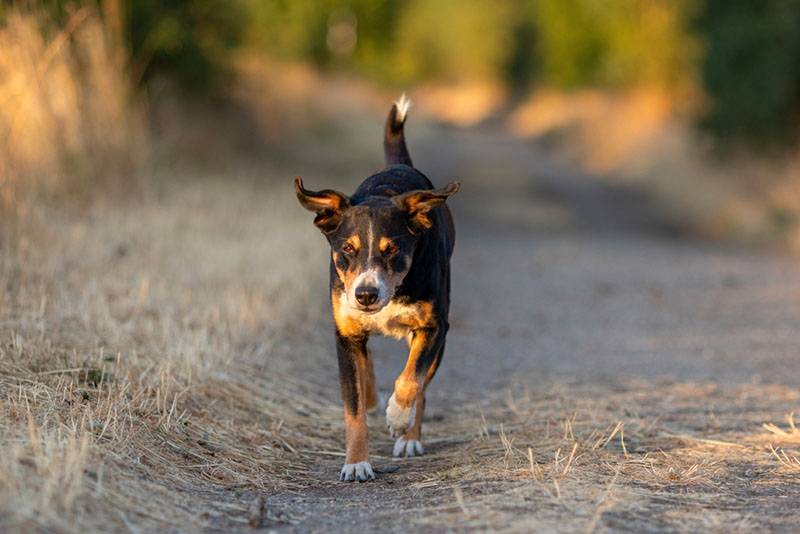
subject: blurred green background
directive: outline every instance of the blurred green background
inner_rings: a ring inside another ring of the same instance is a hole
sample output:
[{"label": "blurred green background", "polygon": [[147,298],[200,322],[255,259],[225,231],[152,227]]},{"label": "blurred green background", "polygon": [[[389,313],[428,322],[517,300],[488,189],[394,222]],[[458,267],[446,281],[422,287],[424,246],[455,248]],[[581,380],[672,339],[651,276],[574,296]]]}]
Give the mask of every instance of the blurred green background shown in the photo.
[{"label": "blurred green background", "polygon": [[277,58],[307,61],[326,71],[341,71],[403,89],[424,82],[492,81],[502,84],[518,95],[539,86],[571,90],[587,87],[618,89],[646,85],[672,90],[698,83],[710,101],[698,114],[698,123],[724,142],[745,142],[760,147],[791,144],[796,138],[800,115],[800,0],[475,0],[468,2],[446,0],[137,0],[126,3],[126,37],[135,64],[143,71],[142,82],[161,74],[177,76],[186,88],[195,91],[218,91],[231,74],[230,53],[238,47],[249,47]]},{"label": "blurred green background", "polygon": [[[16,207],[23,188],[61,195],[66,190],[94,190],[99,182],[126,182],[117,177],[139,172],[144,162],[184,159],[198,163],[239,160],[220,153],[219,141],[233,139],[259,154],[297,151],[303,136],[354,130],[359,113],[373,113],[402,91],[410,92],[420,117],[464,127],[502,125],[503,134],[545,144],[551,153],[565,152],[570,162],[596,176],[620,178],[675,206],[676,217],[714,237],[795,234],[800,248],[800,160],[797,149],[800,120],[800,0],[316,0],[33,0],[0,4],[0,208]],[[329,117],[323,111],[346,106],[347,116]]]},{"label": "blurred green background", "polygon": [[[709,101],[697,114],[697,124],[713,133],[720,142],[745,142],[757,148],[785,146],[796,141],[800,112],[800,0],[475,0],[468,2],[447,0],[132,0],[122,3],[124,27],[123,38],[129,50],[134,80],[145,84],[155,76],[172,76],[193,93],[221,93],[234,74],[230,57],[242,47],[281,59],[309,62],[321,70],[347,73],[400,89],[424,82],[490,81],[500,83],[516,96],[541,86],[569,90],[587,87],[617,89],[646,85],[672,90],[696,83]],[[59,22],[76,3],[50,0],[43,3]]]}]

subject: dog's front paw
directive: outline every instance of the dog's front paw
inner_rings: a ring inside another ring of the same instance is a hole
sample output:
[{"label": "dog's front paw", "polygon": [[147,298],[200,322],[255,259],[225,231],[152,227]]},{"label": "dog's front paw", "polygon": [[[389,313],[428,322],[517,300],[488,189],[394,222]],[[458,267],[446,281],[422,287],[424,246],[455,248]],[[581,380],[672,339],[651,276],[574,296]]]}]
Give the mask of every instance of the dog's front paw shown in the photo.
[{"label": "dog's front paw", "polygon": [[393,457],[409,457],[420,456],[424,454],[424,448],[421,442],[417,440],[407,440],[403,438],[399,438],[395,443],[393,451]]},{"label": "dog's front paw", "polygon": [[402,436],[411,425],[413,421],[415,403],[406,408],[401,407],[398,403],[394,394],[390,398],[386,410],[386,421],[392,437],[396,438]]},{"label": "dog's front paw", "polygon": [[370,463],[366,461],[344,465],[340,473],[340,481],[354,481],[363,482],[376,479]]}]

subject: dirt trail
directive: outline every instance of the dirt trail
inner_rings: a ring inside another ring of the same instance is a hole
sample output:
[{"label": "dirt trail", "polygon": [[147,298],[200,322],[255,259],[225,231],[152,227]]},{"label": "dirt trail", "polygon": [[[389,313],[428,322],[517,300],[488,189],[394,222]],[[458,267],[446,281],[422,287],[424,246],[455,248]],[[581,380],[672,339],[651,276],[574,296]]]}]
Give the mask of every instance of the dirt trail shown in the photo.
[{"label": "dirt trail", "polygon": [[[382,414],[371,415],[371,461],[380,472],[374,484],[344,484],[336,479],[343,460],[343,427],[327,289],[327,245],[292,196],[291,175],[301,173],[308,187],[350,190],[380,164],[380,116],[347,124],[311,148],[297,144],[270,165],[242,166],[223,176],[176,176],[173,168],[141,201],[99,203],[83,211],[48,209],[15,249],[0,249],[0,318],[5,341],[0,346],[0,454],[0,531],[249,531],[250,507],[257,497],[263,498],[262,528],[282,531],[427,530],[585,531],[794,530],[800,502],[800,431],[786,414],[799,411],[800,275],[794,259],[682,240],[642,193],[602,185],[553,162],[544,151],[490,128],[455,131],[414,118],[407,126],[413,159],[437,184],[460,178],[463,188],[452,200],[458,235],[453,265],[452,327],[444,360],[429,393],[423,437],[425,457],[395,461]],[[385,394],[406,360],[404,346],[377,338],[373,344],[379,385]]]},{"label": "dirt trail", "polygon": [[[390,530],[434,527],[523,530],[537,528],[569,531],[602,528],[634,530],[768,526],[792,528],[787,511],[800,504],[800,471],[786,478],[769,463],[762,422],[782,420],[785,413],[798,409],[800,366],[796,364],[800,319],[800,273],[794,260],[677,239],[649,199],[634,191],[614,190],[558,166],[536,148],[492,131],[456,131],[426,127],[421,135],[410,125],[410,148],[417,164],[439,184],[453,177],[462,180],[462,191],[452,202],[459,233],[454,264],[452,328],[445,359],[429,394],[428,456],[399,463],[388,458],[391,447],[380,417],[371,418],[374,460],[378,467],[400,463],[400,472],[383,475],[372,485],[331,485],[340,458],[322,458],[312,474],[319,486],[302,495],[270,495],[269,505],[295,514],[294,530],[373,527]],[[587,462],[585,474],[562,478],[560,487],[525,483],[525,431],[548,433],[573,411],[588,425],[627,418],[633,458],[617,449],[615,453],[628,462],[650,462],[653,451],[671,449],[683,462],[670,474],[649,463],[649,479]],[[374,342],[380,384],[386,392],[404,362],[404,350],[399,344]],[[483,459],[474,449],[483,439],[500,448],[495,458]],[[712,441],[746,443],[759,452],[742,455],[739,444],[711,446]],[[502,424],[521,434],[508,448]],[[333,357],[324,380],[334,390],[335,371]],[[532,407],[520,421],[516,396]],[[470,466],[469,473],[451,474],[460,462]],[[690,481],[693,465],[702,473],[701,480]],[[460,436],[447,436],[448,428],[461,430]],[[739,464],[730,458],[731,449],[741,456]]]}]

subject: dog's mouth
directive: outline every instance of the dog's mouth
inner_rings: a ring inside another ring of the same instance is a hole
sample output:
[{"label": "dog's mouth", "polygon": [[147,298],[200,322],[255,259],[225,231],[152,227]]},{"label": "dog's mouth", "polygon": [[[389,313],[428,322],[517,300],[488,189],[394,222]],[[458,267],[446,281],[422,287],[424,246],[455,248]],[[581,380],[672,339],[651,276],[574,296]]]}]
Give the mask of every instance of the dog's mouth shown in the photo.
[{"label": "dog's mouth", "polygon": [[368,306],[358,305],[355,307],[359,312],[370,315],[378,312],[385,307],[385,304],[381,303],[380,304],[376,304]]},{"label": "dog's mouth", "polygon": [[376,302],[367,304],[360,303],[354,298],[348,298],[348,304],[350,308],[359,313],[367,315],[376,314],[386,307],[391,299],[386,299],[384,295],[383,297]]}]

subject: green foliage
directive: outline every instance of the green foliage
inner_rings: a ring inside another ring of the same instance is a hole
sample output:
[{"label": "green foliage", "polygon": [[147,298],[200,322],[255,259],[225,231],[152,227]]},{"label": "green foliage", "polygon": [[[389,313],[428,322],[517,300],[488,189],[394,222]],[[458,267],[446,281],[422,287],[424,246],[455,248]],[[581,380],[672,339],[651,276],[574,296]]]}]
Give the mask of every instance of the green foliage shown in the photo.
[{"label": "green foliage", "polygon": [[222,85],[230,73],[230,54],[241,41],[245,21],[244,12],[238,2],[222,0],[132,0],[127,3],[125,20],[134,77],[145,81],[158,74],[172,75],[187,89],[198,92],[212,92]]},{"label": "green foliage", "polygon": [[512,26],[512,11],[510,2],[495,0],[473,0],[467,3],[456,0],[412,0],[400,21],[395,53],[391,59],[397,81],[414,82],[422,80],[440,80],[456,82],[467,80],[492,80],[497,79],[507,58]]},{"label": "green foliage", "polygon": [[542,66],[542,79],[551,85],[567,88],[590,86],[621,87],[640,84],[652,84],[667,86],[687,81],[699,52],[696,42],[687,30],[692,13],[693,4],[687,0],[618,0],[602,2],[591,0],[537,0],[535,21],[539,38],[538,56]]},{"label": "green foliage", "polygon": [[[221,88],[230,74],[232,52],[242,44],[270,56],[311,62],[319,68],[349,73],[390,84],[405,85],[428,82],[501,82],[519,96],[536,84],[565,89],[596,87],[618,89],[646,85],[668,90],[701,81],[709,96],[710,110],[703,118],[703,124],[720,139],[770,145],[796,139],[800,112],[800,0],[430,0],[84,0],[105,7],[120,2],[123,7],[123,34],[131,59],[131,78],[139,83],[161,75],[176,77],[187,89],[209,92]],[[59,29],[82,0],[41,0],[30,5],[48,10]],[[0,25],[4,6],[11,3],[0,0]]]},{"label": "green foliage", "polygon": [[[642,83],[671,84],[683,82],[690,75],[698,54],[697,41],[686,31],[695,6],[693,0],[527,0],[473,0],[466,2],[455,0],[245,0],[252,22],[249,29],[250,40],[275,55],[310,60],[322,67],[344,69],[384,81],[407,84],[427,80],[503,80],[516,89],[524,89],[537,79],[554,86],[569,88],[589,85],[624,86]],[[352,49],[336,46],[336,31],[343,25],[352,28],[354,40]]]},{"label": "green foliage", "polygon": [[391,77],[391,66],[388,59],[393,49],[399,16],[406,2],[399,0],[242,0],[251,21],[247,33],[249,42],[274,56],[285,58],[307,60],[324,69],[334,68],[382,79]]},{"label": "green foliage", "polygon": [[514,12],[510,30],[509,47],[503,67],[503,76],[512,92],[517,95],[521,94],[527,91],[541,71],[536,55],[538,38],[538,31],[535,21],[533,6],[527,3],[518,3]]},{"label": "green foliage", "polygon": [[720,139],[728,143],[747,142],[761,147],[784,144],[796,139],[800,122],[800,0],[707,0],[700,21],[700,30],[706,38],[708,49],[702,68],[704,86],[712,99],[712,107],[702,123]]}]

